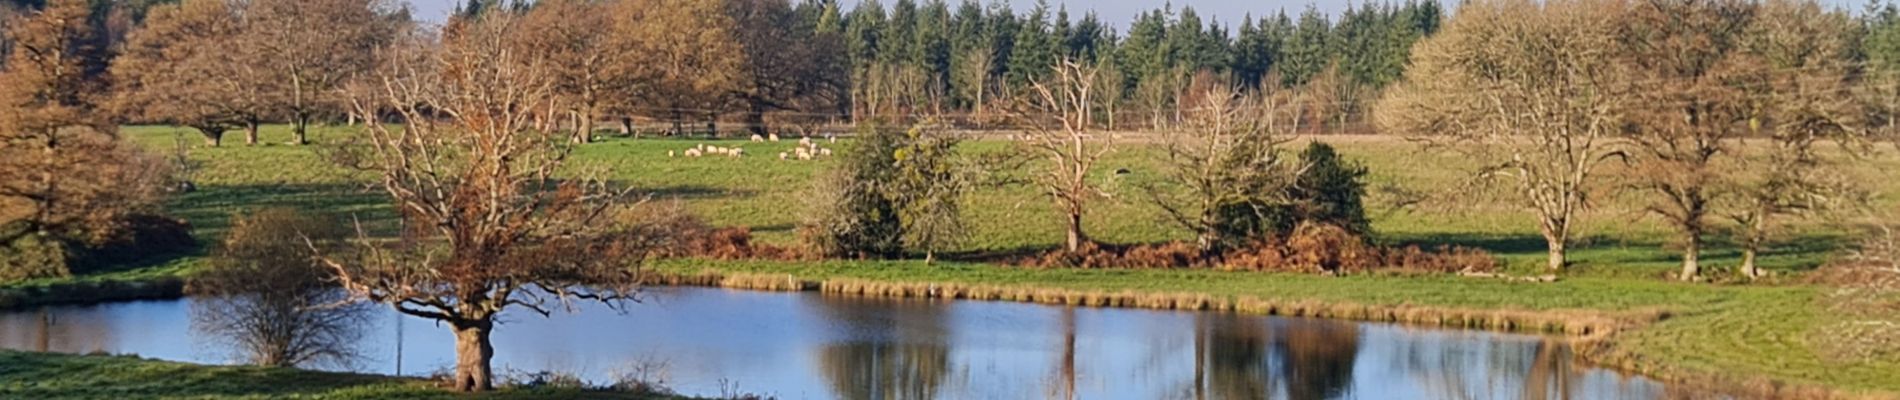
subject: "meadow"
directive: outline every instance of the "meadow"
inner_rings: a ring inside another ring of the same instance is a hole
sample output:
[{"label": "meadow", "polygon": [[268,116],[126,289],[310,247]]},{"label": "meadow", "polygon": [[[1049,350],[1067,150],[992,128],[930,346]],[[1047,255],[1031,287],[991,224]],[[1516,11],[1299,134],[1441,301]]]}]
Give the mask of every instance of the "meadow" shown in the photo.
[{"label": "meadow", "polygon": [[[1191,293],[1225,299],[1250,298],[1287,302],[1615,316],[1657,312],[1668,318],[1617,332],[1601,361],[1671,379],[1734,382],[1770,381],[1836,389],[1849,393],[1900,392],[1900,363],[1840,361],[1826,357],[1818,350],[1827,337],[1818,330],[1841,318],[1817,304],[1825,288],[1801,284],[1800,275],[1839,255],[1854,239],[1849,224],[1865,216],[1852,215],[1802,223],[1761,261],[1779,277],[1751,285],[1670,282],[1666,278],[1678,265],[1665,227],[1641,211],[1641,200],[1628,191],[1610,190],[1586,217],[1571,267],[1557,282],[1545,283],[1439,276],[1317,276],[1184,270],[1049,270],[1013,268],[972,261],[1053,249],[1063,239],[1058,216],[1045,198],[1027,186],[987,187],[973,194],[966,209],[974,234],[943,264],[929,266],[917,261],[733,262],[671,260],[652,267],[665,273],[771,275],[816,282],[935,283],[1132,293]],[[761,243],[792,246],[811,182],[828,167],[828,161],[781,161],[776,155],[797,143],[609,138],[578,150],[579,165],[608,170],[616,181],[651,194],[652,201],[678,201],[713,225],[749,227]],[[322,144],[348,140],[351,128],[318,128],[311,147],[277,145],[205,147],[197,135],[181,128],[143,126],[125,128],[123,135],[168,158],[183,153],[197,190],[170,199],[167,212],[189,221],[203,243],[217,243],[233,215],[265,207],[287,207],[353,216],[380,233],[393,229],[394,214],[373,185],[373,175],[341,169],[326,160]],[[1527,214],[1463,187],[1471,162],[1399,138],[1351,136],[1301,139],[1326,141],[1371,170],[1368,208],[1378,240],[1394,244],[1459,245],[1483,248],[1501,257],[1515,274],[1541,274],[1543,244]],[[1190,238],[1188,233],[1165,222],[1157,209],[1145,203],[1138,188],[1159,176],[1159,146],[1132,139],[1103,163],[1100,177],[1115,195],[1091,211],[1086,224],[1093,238],[1112,243],[1146,243]],[[77,277],[74,281],[147,281],[188,275],[202,261],[203,251]],[[1882,154],[1846,165],[1843,172],[1875,187],[1875,210],[1893,209],[1895,185],[1885,172],[1900,168],[1900,157]],[[1738,251],[1719,235],[1704,260],[1710,276],[1723,277],[1740,261]],[[667,154],[703,143],[746,148],[748,158],[671,158]],[[1007,142],[983,139],[965,145],[974,152],[1003,150]],[[284,126],[265,129],[264,143],[283,143],[290,137]],[[12,289],[62,285],[58,280],[12,285]]]}]

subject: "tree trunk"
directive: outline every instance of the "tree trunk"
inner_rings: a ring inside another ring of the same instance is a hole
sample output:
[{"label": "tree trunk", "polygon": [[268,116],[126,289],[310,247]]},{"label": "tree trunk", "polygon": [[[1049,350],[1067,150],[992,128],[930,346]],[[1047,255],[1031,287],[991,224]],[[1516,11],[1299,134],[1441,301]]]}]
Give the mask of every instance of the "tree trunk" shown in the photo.
[{"label": "tree trunk", "polygon": [[213,147],[217,147],[221,145],[221,140],[223,133],[223,128],[199,127],[197,128],[206,139],[206,145]]},{"label": "tree trunk", "polygon": [[1082,228],[1082,215],[1079,213],[1071,213],[1068,217],[1067,240],[1066,242],[1068,251],[1073,252],[1079,251],[1083,243],[1087,240]]},{"label": "tree trunk", "polygon": [[293,131],[295,136],[293,144],[301,146],[309,143],[307,136],[307,128],[310,117],[300,112],[294,119],[294,124]]},{"label": "tree trunk", "polygon": [[1563,270],[1567,264],[1567,246],[1566,239],[1554,236],[1546,235],[1548,252],[1547,257],[1547,267],[1550,272],[1559,272]]},{"label": "tree trunk", "polygon": [[1740,268],[1740,272],[1745,278],[1752,279],[1758,278],[1762,275],[1757,263],[1757,258],[1758,252],[1754,246],[1747,246],[1743,251],[1743,259]]},{"label": "tree trunk", "polygon": [[620,132],[622,136],[633,136],[633,125],[631,117],[619,117],[620,125]]},{"label": "tree trunk", "polygon": [[453,386],[454,390],[462,392],[480,392],[493,390],[491,366],[493,351],[490,336],[492,329],[492,321],[481,321],[455,327],[457,361]]},{"label": "tree trunk", "polygon": [[1693,281],[1699,274],[1699,259],[1701,243],[1700,234],[1692,234],[1688,235],[1682,258],[1682,262],[1683,269],[1679,278],[1681,281]]},{"label": "tree trunk", "polygon": [[765,108],[763,105],[753,102],[746,119],[751,133],[762,136],[768,134],[769,130],[764,118]]},{"label": "tree trunk", "polygon": [[259,141],[259,128],[260,122],[255,119],[250,119],[245,122],[245,140],[247,146],[255,146]]}]

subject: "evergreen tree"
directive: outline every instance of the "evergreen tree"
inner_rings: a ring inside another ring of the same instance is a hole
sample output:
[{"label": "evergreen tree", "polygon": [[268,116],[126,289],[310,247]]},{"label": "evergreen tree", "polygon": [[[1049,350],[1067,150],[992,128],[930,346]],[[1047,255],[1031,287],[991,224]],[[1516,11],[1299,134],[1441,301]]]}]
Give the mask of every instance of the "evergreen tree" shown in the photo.
[{"label": "evergreen tree", "polygon": [[1297,24],[1282,46],[1284,56],[1278,63],[1283,86],[1301,86],[1327,68],[1332,61],[1332,53],[1329,44],[1331,36],[1331,26],[1325,15],[1310,5],[1301,15]]},{"label": "evergreen tree", "polygon": [[1048,21],[1047,5],[1045,1],[1039,1],[1037,6],[1024,18],[1017,31],[1007,64],[1009,69],[1005,75],[1008,83],[1013,87],[1023,87],[1031,81],[1042,79],[1056,63],[1056,42],[1049,30]]}]

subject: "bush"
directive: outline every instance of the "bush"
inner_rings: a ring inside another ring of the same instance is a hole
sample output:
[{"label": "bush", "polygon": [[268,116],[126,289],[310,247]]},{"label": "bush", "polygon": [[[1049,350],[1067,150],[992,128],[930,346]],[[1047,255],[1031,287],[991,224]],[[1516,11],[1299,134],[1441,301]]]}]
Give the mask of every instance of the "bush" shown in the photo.
[{"label": "bush", "polygon": [[1222,242],[1230,247],[1242,246],[1265,238],[1288,237],[1305,224],[1314,223],[1339,227],[1356,237],[1369,238],[1372,232],[1364,210],[1363,199],[1365,192],[1364,178],[1369,170],[1359,163],[1348,161],[1339,156],[1333,146],[1315,141],[1300,155],[1304,168],[1290,188],[1285,190],[1285,202],[1237,201],[1220,205],[1218,214],[1220,218],[1216,231],[1222,236]]},{"label": "bush", "polygon": [[[135,214],[121,218],[111,235],[94,242],[28,233],[20,235],[9,243],[0,244],[0,283],[47,278],[61,278],[111,267],[116,265],[149,259],[155,256],[175,254],[197,248],[197,242],[190,234],[190,226],[180,220],[145,214]],[[10,228],[0,232],[19,230]],[[25,224],[17,221],[14,225]]]},{"label": "bush", "polygon": [[68,264],[68,252],[66,243],[37,235],[28,234],[0,247],[0,283],[4,283],[47,278],[60,278],[72,276]]},{"label": "bush", "polygon": [[830,257],[861,258],[897,258],[903,255],[903,226],[899,215],[900,205],[887,191],[897,179],[893,166],[897,163],[896,154],[904,145],[904,134],[875,124],[868,124],[859,130],[855,147],[843,154],[835,168],[822,177],[811,190],[813,208],[808,210],[799,228],[800,237],[815,252]]}]

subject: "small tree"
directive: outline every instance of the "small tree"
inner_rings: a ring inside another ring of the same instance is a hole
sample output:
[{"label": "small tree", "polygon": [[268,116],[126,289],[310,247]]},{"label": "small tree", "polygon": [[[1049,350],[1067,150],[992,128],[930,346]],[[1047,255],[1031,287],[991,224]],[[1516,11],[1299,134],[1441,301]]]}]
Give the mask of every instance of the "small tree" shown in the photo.
[{"label": "small tree", "polygon": [[1254,237],[1257,230],[1240,227],[1263,219],[1288,200],[1286,196],[1299,170],[1285,155],[1281,147],[1291,140],[1298,128],[1296,109],[1283,100],[1264,94],[1246,95],[1226,84],[1212,84],[1193,96],[1186,96],[1181,104],[1187,122],[1182,129],[1167,131],[1164,185],[1148,185],[1144,188],[1150,201],[1164,210],[1173,222],[1197,234],[1197,245],[1204,254],[1216,254],[1225,246],[1239,245]]},{"label": "small tree", "polygon": [[[193,277],[186,291],[200,299],[192,309],[194,329],[233,343],[245,361],[262,366],[290,367],[315,363],[346,365],[358,357],[354,345],[361,337],[360,327],[368,322],[368,304],[348,302],[350,295],[329,285],[330,272],[317,262],[317,255],[337,253],[350,232],[335,219],[300,215],[291,209],[269,209],[241,217],[235,221],[223,247],[217,251],[211,267]],[[306,240],[320,250],[315,252]]]},{"label": "small tree", "polygon": [[1108,195],[1098,183],[1091,182],[1089,175],[1101,159],[1114,150],[1111,140],[1093,133],[1093,111],[1099,107],[1093,87],[1098,81],[1095,68],[1065,60],[1056,65],[1047,79],[1032,81],[1027,94],[1016,106],[1014,116],[1027,127],[1018,141],[1024,152],[1047,161],[1043,169],[1035,175],[1036,184],[1051,198],[1065,219],[1066,233],[1065,249],[1072,252],[1080,250],[1090,240],[1083,229],[1084,218],[1093,200]]},{"label": "small tree", "polygon": [[910,129],[906,136],[904,145],[894,155],[897,176],[889,194],[899,206],[899,216],[902,223],[905,245],[909,250],[924,252],[926,263],[934,263],[938,251],[954,246],[969,234],[961,213],[964,199],[972,187],[971,167],[957,157],[955,152],[962,139],[923,123]]},{"label": "small tree", "polygon": [[1288,196],[1291,201],[1294,222],[1285,226],[1294,226],[1299,222],[1315,222],[1340,227],[1352,234],[1364,237],[1371,234],[1370,222],[1365,213],[1363,199],[1365,192],[1364,178],[1369,172],[1365,166],[1342,158],[1331,145],[1313,141],[1300,155],[1302,169]]}]

